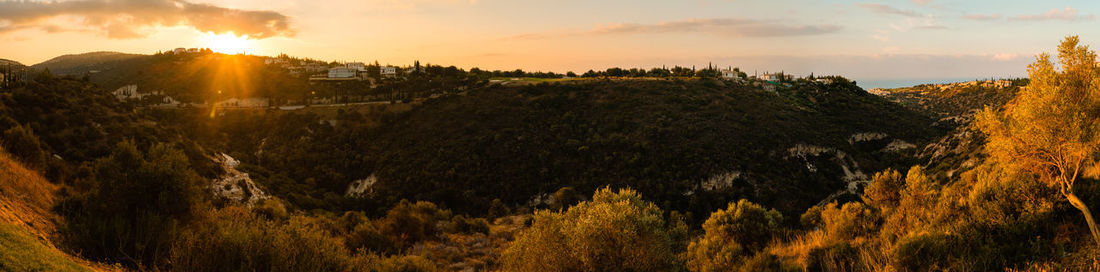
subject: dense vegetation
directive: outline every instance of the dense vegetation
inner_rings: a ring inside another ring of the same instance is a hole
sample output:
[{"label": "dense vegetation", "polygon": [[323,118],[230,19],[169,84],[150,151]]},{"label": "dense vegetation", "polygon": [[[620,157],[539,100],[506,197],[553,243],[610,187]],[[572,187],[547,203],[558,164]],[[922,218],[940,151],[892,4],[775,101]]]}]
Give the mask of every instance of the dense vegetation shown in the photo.
[{"label": "dense vegetation", "polygon": [[[867,93],[850,84],[803,84],[774,93],[726,81],[612,81],[569,84],[546,84],[513,88],[491,87],[426,101],[405,113],[383,115],[379,124],[367,125],[361,112],[345,112],[329,115],[270,112],[231,112],[216,119],[200,118],[201,111],[183,118],[168,116],[164,122],[185,124],[184,131],[212,146],[225,147],[233,156],[255,165],[254,175],[270,183],[314,184],[315,188],[298,188],[280,196],[306,208],[363,207],[376,203],[384,207],[403,199],[429,200],[465,213],[485,214],[495,198],[510,206],[539,206],[539,198],[567,186],[585,194],[603,186],[630,187],[652,197],[661,207],[704,214],[739,198],[752,198],[794,215],[848,185],[841,179],[847,171],[872,171],[909,163],[906,151],[883,151],[893,138],[916,143],[928,142],[937,131],[928,127],[932,120]],[[362,200],[350,201],[341,198],[351,181],[373,176],[380,180]],[[883,133],[889,137],[868,142],[851,141],[851,135],[865,132]],[[835,149],[838,153],[795,154],[799,145]],[[739,175],[720,185],[703,185],[710,179],[732,173]]]},{"label": "dense vegetation", "polygon": [[[1031,79],[1004,88],[938,87],[887,94],[901,105],[867,93],[843,79],[827,84],[794,79],[771,93],[749,82],[696,79],[601,80],[511,87],[482,85],[483,80],[456,69],[428,65],[401,85],[453,78],[439,88],[468,87],[411,103],[293,111],[270,109],[233,110],[211,115],[205,108],[155,109],[120,102],[88,80],[42,73],[0,93],[0,146],[20,162],[0,152],[0,241],[0,268],[16,270],[50,269],[83,270],[83,264],[34,239],[55,241],[65,252],[95,261],[140,270],[213,271],[422,271],[452,270],[559,271],[958,271],[1012,269],[1100,270],[1100,245],[1087,237],[1096,232],[1090,209],[1100,205],[1097,163],[1097,56],[1072,37],[1059,48],[1060,69],[1045,54],[1031,68]],[[273,196],[253,202],[228,200],[211,192],[211,181],[240,170]],[[216,163],[223,152],[244,162],[238,166]],[[934,126],[936,117],[963,119],[949,126]],[[353,180],[361,190],[348,194]],[[53,184],[34,176],[42,172]]]}]

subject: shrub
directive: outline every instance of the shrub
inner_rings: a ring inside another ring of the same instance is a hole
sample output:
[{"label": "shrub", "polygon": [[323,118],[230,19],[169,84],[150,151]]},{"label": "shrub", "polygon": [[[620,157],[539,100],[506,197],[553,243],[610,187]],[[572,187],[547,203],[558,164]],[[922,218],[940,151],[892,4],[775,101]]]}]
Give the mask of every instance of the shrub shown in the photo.
[{"label": "shrub", "polygon": [[615,192],[608,188],[597,190],[592,201],[582,202],[563,212],[540,211],[535,214],[532,226],[518,234],[515,240],[502,256],[503,270],[508,271],[661,271],[672,270],[679,266],[672,250],[673,245],[660,209],[652,203],[642,200],[640,195],[633,190],[625,189]]},{"label": "shrub", "polygon": [[409,246],[419,241],[434,239],[438,231],[436,227],[437,221],[450,219],[450,212],[439,208],[434,203],[423,201],[419,201],[414,204],[406,200],[402,201],[386,212],[386,216],[379,221],[379,227],[383,234],[394,238],[397,245],[401,248]]},{"label": "shrub", "polygon": [[209,220],[202,221],[186,229],[179,243],[174,246],[171,253],[172,270],[183,271],[346,271],[350,263],[349,251],[340,245],[339,240],[329,236],[323,231],[304,223],[306,218],[293,218],[285,223],[268,220],[256,215],[245,208],[229,207],[216,212]]},{"label": "shrub", "polygon": [[703,224],[704,236],[688,245],[686,257],[688,267],[693,271],[730,271],[736,269],[742,261],[743,256],[763,249],[771,240],[774,234],[781,230],[782,217],[780,213],[742,199],[734,203],[730,203],[727,209],[714,212]]},{"label": "shrub", "polygon": [[900,192],[905,186],[904,181],[900,173],[892,169],[888,169],[874,175],[870,184],[864,190],[862,197],[863,201],[870,206],[884,211],[884,213],[888,213],[898,206],[900,201]]},{"label": "shrub", "polygon": [[84,255],[94,259],[121,262],[134,267],[157,266],[167,257],[171,244],[176,240],[180,229],[196,216],[203,194],[198,186],[202,180],[188,166],[186,157],[180,152],[163,145],[155,145],[146,153],[139,152],[133,143],[123,142],[117,146],[109,157],[96,161],[93,175],[97,183],[92,193],[68,199],[62,207],[68,218],[63,233],[69,242],[81,250]]},{"label": "shrub", "polygon": [[345,245],[352,250],[364,250],[370,252],[389,254],[395,253],[397,250],[396,246],[392,238],[385,235],[370,221],[358,224],[345,238]]},{"label": "shrub", "polygon": [[876,217],[873,212],[860,202],[853,202],[847,203],[838,208],[836,202],[826,205],[821,212],[821,218],[826,235],[830,240],[837,241],[849,240],[861,236],[867,235],[873,230],[876,225]]},{"label": "shrub", "polygon": [[455,232],[464,233],[480,233],[489,234],[490,229],[489,224],[487,220],[483,218],[469,218],[462,215],[458,215],[451,218],[451,226]]},{"label": "shrub", "polygon": [[897,246],[893,254],[892,259],[896,268],[901,271],[929,271],[938,268],[944,268],[952,254],[958,250],[951,245],[952,236],[944,234],[930,234],[905,237],[898,241]]},{"label": "shrub", "polygon": [[828,246],[814,249],[809,252],[805,269],[807,271],[871,271],[860,265],[860,251],[845,241]]},{"label": "shrub", "polygon": [[39,140],[34,134],[31,129],[20,125],[17,125],[4,131],[0,143],[2,147],[29,167],[42,170],[46,167],[47,155],[43,150]]},{"label": "shrub", "polygon": [[360,251],[353,260],[352,265],[352,270],[357,271],[382,272],[423,272],[442,271],[433,262],[421,256],[405,255],[384,256],[376,254]]}]

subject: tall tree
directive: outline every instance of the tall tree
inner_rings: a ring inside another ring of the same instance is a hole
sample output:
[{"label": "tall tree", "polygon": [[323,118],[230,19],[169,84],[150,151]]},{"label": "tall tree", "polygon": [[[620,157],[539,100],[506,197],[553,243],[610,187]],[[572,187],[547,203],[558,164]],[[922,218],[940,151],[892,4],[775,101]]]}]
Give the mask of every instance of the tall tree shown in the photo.
[{"label": "tall tree", "polygon": [[1074,194],[1074,185],[1084,164],[1094,159],[1094,155],[1100,146],[1100,68],[1096,64],[1097,55],[1086,46],[1080,45],[1078,36],[1066,37],[1058,48],[1058,61],[1062,69],[1057,69],[1049,54],[1045,53],[1038,56],[1036,62],[1028,66],[1030,85],[1022,91],[999,112],[987,107],[978,117],[979,128],[990,136],[986,148],[994,159],[1013,168],[1028,171],[1037,175],[1041,181],[1058,189],[1071,205],[1081,211],[1096,242],[1100,245],[1100,232],[1087,205]]}]

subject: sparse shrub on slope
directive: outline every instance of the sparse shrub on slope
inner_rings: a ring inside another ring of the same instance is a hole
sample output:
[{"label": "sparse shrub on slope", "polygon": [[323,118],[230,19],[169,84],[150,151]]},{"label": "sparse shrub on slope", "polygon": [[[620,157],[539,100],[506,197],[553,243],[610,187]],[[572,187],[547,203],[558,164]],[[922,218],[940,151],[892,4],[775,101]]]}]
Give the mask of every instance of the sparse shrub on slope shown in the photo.
[{"label": "sparse shrub on slope", "polygon": [[673,252],[673,242],[661,210],[653,204],[641,199],[640,195],[632,190],[624,189],[616,192],[607,188],[596,191],[592,201],[582,202],[563,212],[540,211],[536,213],[532,226],[518,234],[515,240],[502,256],[503,270],[508,271],[664,271],[680,269],[681,265]]}]

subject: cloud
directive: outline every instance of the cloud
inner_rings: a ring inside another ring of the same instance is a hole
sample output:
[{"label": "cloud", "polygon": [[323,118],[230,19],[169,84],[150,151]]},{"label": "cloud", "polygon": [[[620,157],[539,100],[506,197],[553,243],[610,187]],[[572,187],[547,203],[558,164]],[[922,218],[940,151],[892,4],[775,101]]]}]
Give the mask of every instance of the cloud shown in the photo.
[{"label": "cloud", "polygon": [[1064,9],[1060,10],[1056,8],[1041,14],[1037,14],[1023,15],[1012,17],[1013,20],[1034,21],[1061,20],[1068,21],[1089,20],[1093,20],[1097,17],[1094,15],[1078,15],[1077,9],[1071,7],[1067,7]]},{"label": "cloud", "polygon": [[994,60],[1001,61],[1011,61],[1021,57],[1021,55],[1020,54],[1012,53],[997,53],[992,56],[993,61]]},{"label": "cloud", "polygon": [[963,18],[965,19],[981,21],[989,21],[1002,19],[1003,15],[998,13],[996,14],[991,14],[987,15],[983,14],[975,14],[965,15]]},{"label": "cloud", "polygon": [[931,3],[933,1],[929,0],[911,0],[912,3],[920,5],[926,5]]},{"label": "cloud", "polygon": [[149,28],[156,26],[187,26],[203,32],[212,32],[218,34],[232,32],[238,35],[246,35],[250,38],[259,39],[277,36],[294,36],[289,17],[273,11],[260,11],[226,8],[208,4],[192,3],[180,0],[79,0],[63,2],[0,1],[0,34],[23,29],[38,29],[47,30],[61,27],[51,22],[54,18],[79,17],[74,23],[87,30],[104,32],[108,38],[121,39],[147,37]]},{"label": "cloud", "polygon": [[704,33],[732,37],[775,37],[817,35],[837,32],[843,28],[839,26],[826,24],[820,25],[799,25],[783,23],[775,20],[765,20],[722,18],[709,18],[707,19],[691,19],[650,24],[624,23],[604,25],[587,31],[575,32],[543,33],[531,33],[512,36],[504,38],[510,40],[520,40],[543,39],[560,37],[647,34],[678,33]]},{"label": "cloud", "polygon": [[858,5],[873,12],[883,14],[887,14],[900,15],[908,17],[921,17],[925,15],[911,10],[904,10],[898,9],[888,5],[876,3],[866,3]]},{"label": "cloud", "polygon": [[746,19],[736,19],[726,18],[724,19],[692,19],[651,24],[618,24],[601,27],[589,32],[593,34],[618,34],[696,32],[705,32],[738,37],[768,37],[813,35],[831,33],[840,30],[840,26],[830,25],[790,25],[777,22]]}]

